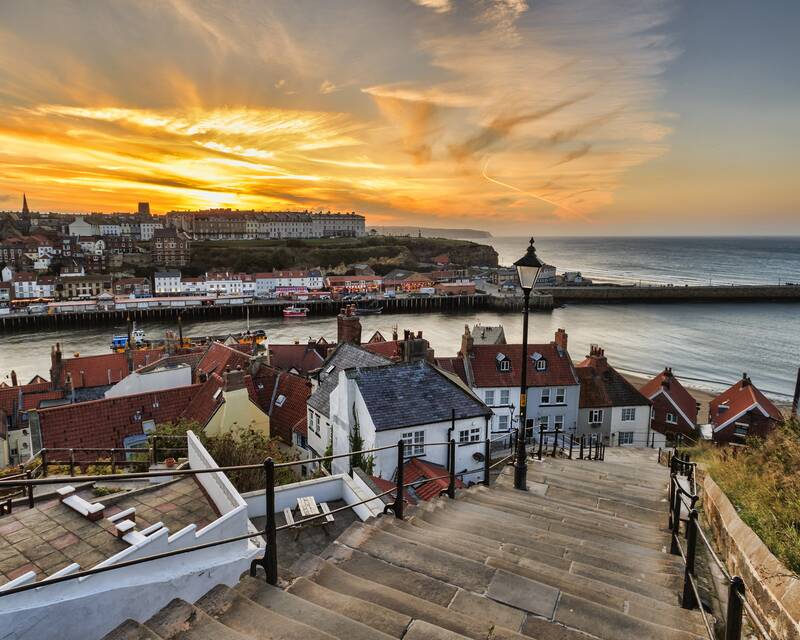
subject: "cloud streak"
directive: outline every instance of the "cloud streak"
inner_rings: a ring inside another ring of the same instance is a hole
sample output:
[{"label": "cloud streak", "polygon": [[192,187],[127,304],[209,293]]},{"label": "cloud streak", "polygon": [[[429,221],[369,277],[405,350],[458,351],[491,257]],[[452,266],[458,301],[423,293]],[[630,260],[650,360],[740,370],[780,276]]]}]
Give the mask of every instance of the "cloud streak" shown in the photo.
[{"label": "cloud streak", "polygon": [[[60,210],[120,210],[147,198],[156,210],[210,206],[281,208],[303,206],[350,209],[361,206],[372,221],[429,221],[479,224],[489,218],[515,224],[545,220],[592,220],[595,213],[610,205],[628,170],[665,152],[669,128],[657,106],[661,73],[676,53],[666,32],[674,0],[647,0],[632,9],[612,0],[565,0],[555,3],[529,3],[522,0],[396,0],[272,3],[265,0],[236,0],[222,14],[213,0],[173,0],[163,3],[98,4],[80,11],[68,3],[55,4],[45,15],[25,3],[0,4],[0,155],[0,193],[28,193],[39,207]],[[20,57],[21,44],[34,38],[41,44]]]}]

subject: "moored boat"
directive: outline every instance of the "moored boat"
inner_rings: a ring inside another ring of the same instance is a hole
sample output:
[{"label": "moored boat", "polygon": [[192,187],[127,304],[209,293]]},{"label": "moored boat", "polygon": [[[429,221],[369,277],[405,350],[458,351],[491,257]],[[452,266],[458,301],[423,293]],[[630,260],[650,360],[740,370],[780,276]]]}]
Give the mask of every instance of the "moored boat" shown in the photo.
[{"label": "moored boat", "polygon": [[284,317],[292,318],[299,317],[306,317],[308,313],[309,309],[306,307],[300,307],[292,305],[284,308],[282,312]]}]

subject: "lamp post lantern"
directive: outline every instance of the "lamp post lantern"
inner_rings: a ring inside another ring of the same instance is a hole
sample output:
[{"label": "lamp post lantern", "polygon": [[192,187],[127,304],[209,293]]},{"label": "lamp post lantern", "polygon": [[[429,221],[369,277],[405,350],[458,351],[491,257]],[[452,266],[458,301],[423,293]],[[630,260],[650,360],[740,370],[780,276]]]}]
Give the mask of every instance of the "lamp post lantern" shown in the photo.
[{"label": "lamp post lantern", "polygon": [[519,490],[527,490],[527,456],[525,444],[527,405],[527,373],[528,359],[527,354],[529,311],[530,294],[543,265],[536,255],[533,238],[530,238],[530,243],[525,255],[514,263],[524,297],[523,334],[520,379],[520,407],[519,426],[517,432],[517,441],[514,476],[514,487]]}]

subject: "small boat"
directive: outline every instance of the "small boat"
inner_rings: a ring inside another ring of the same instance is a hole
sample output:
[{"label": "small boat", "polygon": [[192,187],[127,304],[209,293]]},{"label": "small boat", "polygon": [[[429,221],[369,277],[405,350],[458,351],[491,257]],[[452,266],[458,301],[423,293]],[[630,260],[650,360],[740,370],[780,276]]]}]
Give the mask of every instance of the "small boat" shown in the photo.
[{"label": "small boat", "polygon": [[284,317],[292,318],[299,317],[306,317],[308,313],[309,309],[306,307],[298,307],[293,305],[284,308],[282,312]]},{"label": "small boat", "polygon": [[[141,347],[146,343],[146,339],[144,329],[135,328],[135,324],[131,334],[132,346],[137,347]],[[128,335],[124,334],[122,335],[116,335],[112,337],[111,349],[114,351],[118,351],[126,349],[128,342]]]},{"label": "small boat", "polygon": [[381,303],[377,301],[372,301],[374,302],[362,305],[357,305],[355,310],[356,314],[360,316],[369,315],[377,315],[382,313],[383,309]]}]

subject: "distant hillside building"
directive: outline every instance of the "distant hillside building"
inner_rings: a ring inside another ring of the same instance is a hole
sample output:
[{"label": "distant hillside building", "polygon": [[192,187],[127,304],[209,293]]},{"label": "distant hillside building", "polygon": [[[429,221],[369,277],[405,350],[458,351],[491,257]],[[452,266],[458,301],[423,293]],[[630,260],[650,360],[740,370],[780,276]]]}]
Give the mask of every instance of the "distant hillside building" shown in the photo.
[{"label": "distant hillside building", "polygon": [[164,229],[154,229],[151,247],[151,256],[153,264],[161,266],[173,266],[178,267],[188,265],[190,260],[190,241],[188,236],[184,233],[179,231],[174,228],[168,228]]}]

